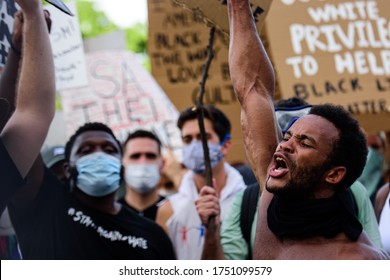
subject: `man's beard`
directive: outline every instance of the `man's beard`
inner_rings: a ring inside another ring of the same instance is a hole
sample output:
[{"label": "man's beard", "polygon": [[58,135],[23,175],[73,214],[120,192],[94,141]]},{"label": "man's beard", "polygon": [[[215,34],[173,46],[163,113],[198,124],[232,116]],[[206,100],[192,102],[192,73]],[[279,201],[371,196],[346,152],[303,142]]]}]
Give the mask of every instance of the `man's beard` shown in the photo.
[{"label": "man's beard", "polygon": [[312,166],[302,167],[298,168],[295,164],[290,161],[291,164],[289,165],[290,181],[287,182],[286,185],[280,188],[270,188],[266,185],[267,190],[276,195],[280,197],[284,197],[290,199],[307,199],[313,197],[315,192],[323,177],[326,172],[330,166],[329,161],[323,163],[322,165],[314,167]]}]

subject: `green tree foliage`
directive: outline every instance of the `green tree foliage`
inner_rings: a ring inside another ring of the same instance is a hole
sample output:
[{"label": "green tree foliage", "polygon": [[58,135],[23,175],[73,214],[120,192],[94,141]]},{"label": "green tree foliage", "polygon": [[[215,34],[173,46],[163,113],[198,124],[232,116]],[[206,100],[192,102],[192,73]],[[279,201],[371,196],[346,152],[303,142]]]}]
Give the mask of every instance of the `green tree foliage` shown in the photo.
[{"label": "green tree foliage", "polygon": [[146,53],[147,43],[147,29],[146,25],[141,23],[138,23],[133,26],[129,28],[125,29],[126,39],[127,48],[132,51],[136,53]]},{"label": "green tree foliage", "polygon": [[[110,32],[114,31],[120,28],[110,21],[110,20],[102,10],[99,10],[98,6],[95,2],[87,0],[77,0],[76,3],[78,14],[81,32],[84,39],[91,38]],[[138,23],[133,26],[128,28],[124,30],[126,37],[126,48],[131,51],[135,53],[140,53],[146,55],[147,41],[147,28],[146,24]],[[135,1],[133,0],[123,0],[126,1]]]},{"label": "green tree foliage", "polygon": [[98,10],[96,3],[89,1],[81,0],[77,0],[76,3],[79,20],[80,28],[82,35],[83,39],[95,37],[111,31],[117,30],[119,28],[115,24],[110,21],[103,11]]}]

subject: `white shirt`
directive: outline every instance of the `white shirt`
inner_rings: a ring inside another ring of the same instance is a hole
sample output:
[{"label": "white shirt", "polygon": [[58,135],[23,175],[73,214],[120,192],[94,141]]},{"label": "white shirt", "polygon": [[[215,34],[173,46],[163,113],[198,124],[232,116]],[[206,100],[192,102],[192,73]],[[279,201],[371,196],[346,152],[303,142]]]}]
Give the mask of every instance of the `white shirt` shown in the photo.
[{"label": "white shirt", "polygon": [[379,225],[379,229],[384,250],[389,254],[390,254],[390,201],[389,203],[390,196],[390,192],[389,192],[385,202],[384,206],[380,215]]},{"label": "white shirt", "polygon": [[[190,171],[183,176],[178,193],[172,195],[168,198],[171,204],[173,211],[173,215],[168,219],[167,224],[169,231],[169,235],[173,244],[176,253],[177,259],[182,259],[186,260],[191,259],[197,260],[201,259],[204,241],[204,237],[205,229],[197,212],[195,205],[195,201],[198,197],[198,191],[194,181],[194,173]],[[222,221],[228,212],[234,198],[237,193],[245,188],[246,186],[240,173],[226,162],[224,166],[227,177],[226,184],[222,190],[219,202],[220,202],[221,212],[220,216]]]}]

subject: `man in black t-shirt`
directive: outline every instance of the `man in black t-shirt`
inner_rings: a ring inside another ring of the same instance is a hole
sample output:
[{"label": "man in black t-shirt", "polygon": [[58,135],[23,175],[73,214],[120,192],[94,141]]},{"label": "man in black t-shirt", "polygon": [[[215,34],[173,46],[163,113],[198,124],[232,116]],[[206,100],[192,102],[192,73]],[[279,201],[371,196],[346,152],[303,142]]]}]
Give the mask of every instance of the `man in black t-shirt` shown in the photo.
[{"label": "man in black t-shirt", "polygon": [[174,259],[175,257],[170,240],[163,230],[153,222],[124,207],[116,201],[116,194],[122,178],[121,169],[121,147],[113,133],[106,125],[99,123],[88,123],[78,129],[65,146],[65,158],[67,173],[67,183],[64,184],[40,162],[36,164],[30,173],[35,174],[28,183],[28,188],[34,191],[34,195],[29,197],[29,202],[19,200],[9,206],[10,213],[18,239],[23,258],[30,259]]},{"label": "man in black t-shirt", "polygon": [[137,130],[128,135],[123,145],[123,152],[122,163],[124,167],[124,177],[126,188],[126,193],[124,197],[118,201],[125,206],[135,211],[142,216],[146,217],[155,221],[157,211],[158,207],[158,203],[165,198],[158,193],[161,174],[164,163],[161,152],[161,142],[155,134],[149,131],[143,130]]}]

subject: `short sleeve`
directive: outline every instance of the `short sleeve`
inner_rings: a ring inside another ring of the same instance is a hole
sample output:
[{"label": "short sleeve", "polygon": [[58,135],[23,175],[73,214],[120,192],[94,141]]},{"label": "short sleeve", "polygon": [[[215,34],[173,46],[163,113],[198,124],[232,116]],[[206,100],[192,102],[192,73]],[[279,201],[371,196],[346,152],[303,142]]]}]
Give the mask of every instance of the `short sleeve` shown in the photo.
[{"label": "short sleeve", "polygon": [[246,260],[248,253],[248,246],[242,234],[240,224],[240,217],[242,201],[244,191],[240,191],[236,196],[228,213],[222,223],[221,232],[221,243],[225,257],[226,259],[235,260]]}]

